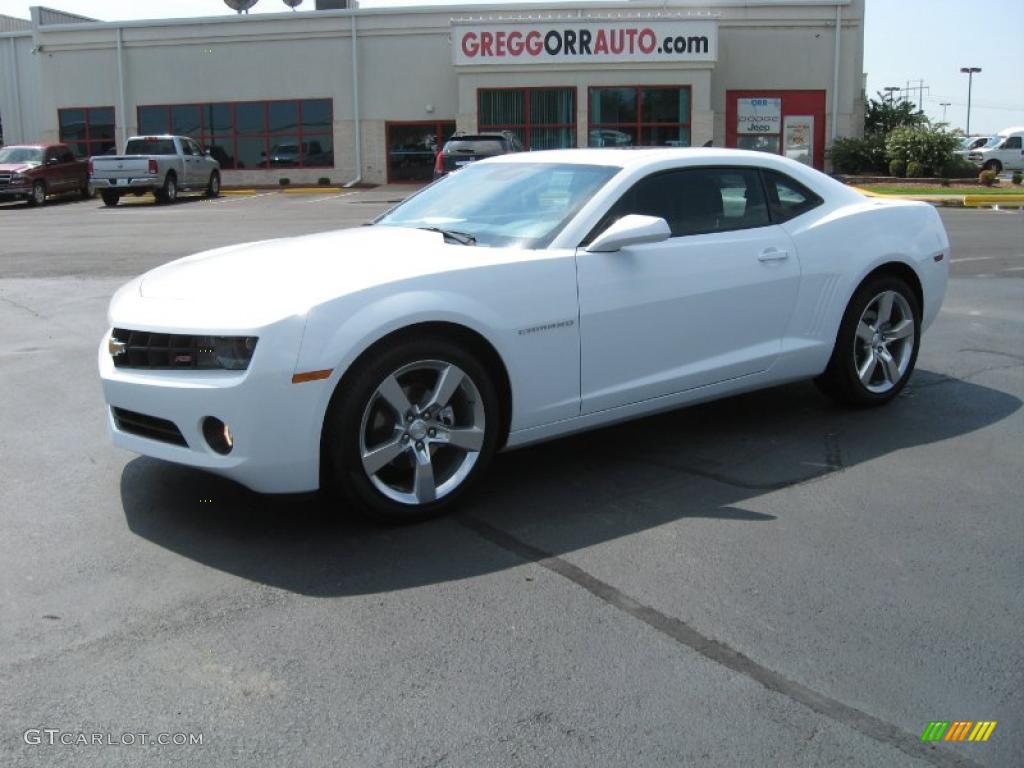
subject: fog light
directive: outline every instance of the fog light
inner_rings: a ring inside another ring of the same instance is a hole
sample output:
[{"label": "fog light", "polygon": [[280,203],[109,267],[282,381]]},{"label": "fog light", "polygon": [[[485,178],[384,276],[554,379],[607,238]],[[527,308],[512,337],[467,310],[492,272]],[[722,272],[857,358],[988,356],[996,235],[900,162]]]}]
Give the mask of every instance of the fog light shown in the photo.
[{"label": "fog light", "polygon": [[223,455],[230,453],[233,447],[233,436],[228,425],[216,417],[208,416],[203,421],[202,429],[204,437],[212,449],[216,452]]}]

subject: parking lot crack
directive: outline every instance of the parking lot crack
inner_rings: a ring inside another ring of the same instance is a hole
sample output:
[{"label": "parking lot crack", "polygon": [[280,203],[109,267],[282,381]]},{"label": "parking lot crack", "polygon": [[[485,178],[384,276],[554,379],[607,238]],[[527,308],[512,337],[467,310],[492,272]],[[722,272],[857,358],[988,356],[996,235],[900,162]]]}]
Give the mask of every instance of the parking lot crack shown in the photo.
[{"label": "parking lot crack", "polygon": [[30,307],[1,294],[0,295],[0,301],[1,301],[11,306],[26,312],[39,319],[48,319],[46,316],[41,314]]},{"label": "parking lot crack", "polygon": [[715,663],[725,667],[836,722],[913,757],[943,768],[980,768],[980,764],[947,749],[937,748],[895,725],[812,689],[753,660],[725,643],[707,636],[681,620],[644,604],[565,559],[545,551],[475,517],[462,515],[457,518],[463,526],[495,545],[570,581],[606,603]]}]

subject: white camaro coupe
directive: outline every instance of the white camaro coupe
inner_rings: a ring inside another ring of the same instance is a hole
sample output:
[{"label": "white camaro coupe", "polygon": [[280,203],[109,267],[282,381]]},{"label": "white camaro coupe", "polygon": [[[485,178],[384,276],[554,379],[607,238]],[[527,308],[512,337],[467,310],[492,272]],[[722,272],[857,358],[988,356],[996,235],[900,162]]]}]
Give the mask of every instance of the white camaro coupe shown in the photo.
[{"label": "white camaro coupe", "polygon": [[801,164],[763,153],[710,149],[584,149],[512,154],[481,161],[439,180],[365,227],[222,248],[170,262],[126,284],[112,297],[108,333],[99,347],[99,365],[114,443],[135,452],[220,473],[262,493],[337,489],[352,507],[391,520],[420,520],[450,506],[471,487],[495,452],[661,411],[799,379],[814,378],[826,393],[851,405],[876,406],[894,399],[913,372],[922,331],[935,319],[946,290],[950,245],[937,211],[927,204],[871,199]]}]

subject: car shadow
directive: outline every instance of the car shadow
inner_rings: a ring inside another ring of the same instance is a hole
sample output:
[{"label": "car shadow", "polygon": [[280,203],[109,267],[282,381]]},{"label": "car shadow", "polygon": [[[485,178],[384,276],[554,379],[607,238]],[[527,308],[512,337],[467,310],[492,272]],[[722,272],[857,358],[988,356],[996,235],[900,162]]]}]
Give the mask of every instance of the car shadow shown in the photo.
[{"label": "car shadow", "polygon": [[83,198],[79,192],[69,192],[69,193],[48,197],[43,206],[31,206],[26,200],[6,200],[0,201],[0,211],[12,211],[38,208],[42,210],[47,208],[63,206],[76,203],[87,203],[93,198]]},{"label": "car shadow", "polygon": [[385,527],[369,524],[317,497],[282,497],[256,494],[228,480],[196,470],[142,457],[124,467],[119,490],[129,530],[141,537],[199,563],[256,582],[311,596],[377,593],[467,578],[520,565],[522,560],[473,532],[485,528],[519,532],[557,556],[686,518],[713,519],[726,537],[730,526],[741,524],[771,525],[776,517],[741,508],[744,501],[918,446],[961,436],[1005,419],[1022,406],[1017,397],[966,381],[919,370],[900,398],[882,409],[850,410],[831,405],[810,383],[790,385],[655,416],[497,456],[479,490],[455,515],[415,526]]}]

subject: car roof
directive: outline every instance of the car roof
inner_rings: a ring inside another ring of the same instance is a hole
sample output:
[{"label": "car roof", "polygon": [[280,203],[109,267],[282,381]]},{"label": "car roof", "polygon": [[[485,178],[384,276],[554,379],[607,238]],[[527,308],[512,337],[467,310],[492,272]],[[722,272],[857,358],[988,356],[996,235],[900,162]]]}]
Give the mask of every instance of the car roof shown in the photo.
[{"label": "car roof", "polygon": [[795,162],[774,154],[745,150],[717,148],[683,148],[679,147],[661,148],[586,148],[535,151],[498,156],[486,162],[541,162],[601,165],[625,168],[633,168],[659,164],[666,161],[690,161],[694,164],[755,164],[763,166],[788,167]]},{"label": "car roof", "polygon": [[45,149],[66,146],[61,144],[7,144],[0,147],[0,148],[5,149],[17,148],[24,149]]}]

